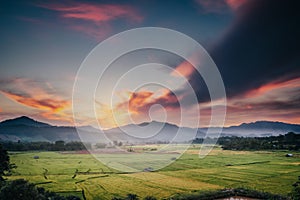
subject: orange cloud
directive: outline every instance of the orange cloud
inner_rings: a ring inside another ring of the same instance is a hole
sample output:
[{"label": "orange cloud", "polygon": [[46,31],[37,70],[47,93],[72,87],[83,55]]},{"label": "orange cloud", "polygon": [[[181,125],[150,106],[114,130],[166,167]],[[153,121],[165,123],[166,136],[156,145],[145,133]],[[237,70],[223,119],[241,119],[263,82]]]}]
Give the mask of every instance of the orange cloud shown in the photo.
[{"label": "orange cloud", "polygon": [[163,94],[157,97],[154,97],[154,92],[144,91],[135,92],[130,95],[129,100],[121,103],[117,105],[117,108],[121,108],[126,109],[132,114],[141,115],[139,114],[144,114],[148,115],[148,112],[151,106],[157,104],[161,105],[166,109],[175,109],[179,107],[179,103],[177,98],[171,91],[167,90],[163,93]]},{"label": "orange cloud", "polygon": [[[108,34],[111,28],[110,27],[109,22],[118,19],[125,19],[131,22],[137,23],[142,22],[143,18],[135,8],[131,6],[127,5],[108,4],[86,3],[71,1],[69,1],[67,5],[62,3],[58,4],[51,3],[47,4],[41,4],[37,6],[42,7],[51,10],[59,12],[61,18],[72,20],[69,27],[77,31],[82,32],[97,39],[101,39]],[[83,23],[81,22],[86,21]]]},{"label": "orange cloud", "polygon": [[143,91],[139,91],[141,92],[136,92],[132,93],[129,99],[128,103],[129,107],[129,111],[132,112],[137,113],[137,112],[142,105],[142,107],[147,104],[148,104],[152,101],[151,98],[152,94],[153,96],[153,92]]},{"label": "orange cloud", "polygon": [[17,102],[21,104],[26,106],[43,110],[50,110],[54,112],[57,112],[63,109],[67,106],[71,105],[70,104],[69,102],[64,100],[46,99],[36,99],[33,97],[29,97],[9,92],[1,91],[4,96]]},{"label": "orange cloud", "polygon": [[57,113],[51,111],[45,112],[40,113],[41,116],[46,119],[53,121],[55,121],[61,124],[63,121],[65,125],[65,122],[70,125],[70,124],[73,125],[74,123],[73,118],[72,120],[71,114],[66,114],[62,112]]},{"label": "orange cloud", "polygon": [[47,119],[55,120],[59,119],[63,121],[70,121],[71,114],[65,114],[65,109],[70,108],[71,102],[67,100],[61,99],[59,96],[55,95],[55,92],[53,88],[49,83],[39,82],[34,81],[29,79],[21,78],[14,78],[16,79],[4,80],[0,80],[1,85],[0,86],[0,91],[5,97],[18,103],[24,106],[31,108],[38,109],[41,116]]},{"label": "orange cloud", "polygon": [[97,107],[98,105],[97,111],[98,121],[102,128],[107,128],[116,127],[120,125],[125,125],[132,122],[133,119],[137,123],[145,121],[149,121],[149,109],[154,105],[158,104],[162,106],[167,110],[171,111],[175,110],[179,107],[179,103],[177,97],[173,93],[168,90],[162,91],[162,94],[160,90],[157,94],[151,91],[143,90],[144,91],[132,92],[129,96],[127,100],[124,100],[112,106],[106,105],[96,101]]}]

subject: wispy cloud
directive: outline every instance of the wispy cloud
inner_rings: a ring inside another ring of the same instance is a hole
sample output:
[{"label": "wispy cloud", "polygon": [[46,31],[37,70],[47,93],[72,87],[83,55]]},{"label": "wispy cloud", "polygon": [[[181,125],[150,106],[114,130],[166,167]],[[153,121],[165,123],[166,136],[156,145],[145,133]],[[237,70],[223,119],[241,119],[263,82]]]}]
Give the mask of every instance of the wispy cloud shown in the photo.
[{"label": "wispy cloud", "polygon": [[195,69],[191,63],[187,61],[184,61],[180,64],[179,64],[171,74],[172,76],[176,77],[183,76],[188,78],[190,76],[194,73]]},{"label": "wispy cloud", "polygon": [[238,9],[243,5],[247,3],[247,1],[252,1],[250,0],[225,0],[226,4],[233,10],[237,10]]},{"label": "wispy cloud", "polygon": [[272,120],[283,121],[291,123],[299,123],[300,107],[300,78],[290,79],[292,80],[280,81],[274,81],[263,85],[257,88],[250,90],[243,95],[233,97],[228,99],[227,116],[227,123],[231,124],[242,123],[241,119],[242,120],[250,122],[260,120]]},{"label": "wispy cloud", "polygon": [[283,81],[274,81],[263,85],[257,88],[251,89],[251,90],[246,92],[245,96],[249,98],[254,97],[261,96],[271,92],[275,93],[273,92],[276,90],[282,90],[282,89],[286,91],[287,90],[297,89],[300,88],[300,77],[294,79]]},{"label": "wispy cloud", "polygon": [[37,6],[50,10],[58,12],[61,18],[69,20],[68,23],[69,27],[77,31],[82,32],[97,39],[101,39],[109,33],[111,28],[109,23],[118,19],[125,20],[131,23],[140,23],[143,19],[142,15],[139,13],[137,9],[132,6],[127,5],[113,4],[87,3],[71,1],[66,2],[68,3],[52,3],[38,4]]},{"label": "wispy cloud", "polygon": [[215,13],[220,14],[225,13],[229,10],[233,10],[233,11],[237,10],[244,4],[249,0],[195,0],[195,1],[201,8],[201,12],[206,13]]},{"label": "wispy cloud", "polygon": [[71,104],[69,100],[66,100],[57,95],[52,87],[49,87],[49,83],[33,81],[34,80],[23,78],[16,78],[12,79],[0,80],[1,85],[0,88],[0,92],[7,98],[29,108],[37,109],[41,116],[45,118],[54,120],[59,118],[60,120],[67,121],[70,116],[67,117],[63,111],[69,108]]},{"label": "wispy cloud", "polygon": [[64,100],[51,99],[49,96],[49,98],[35,99],[35,97],[33,96],[29,96],[26,94],[18,94],[13,92],[1,91],[6,97],[19,103],[26,106],[43,110],[49,110],[55,112],[57,112],[63,109],[68,105],[69,105],[69,102]]}]

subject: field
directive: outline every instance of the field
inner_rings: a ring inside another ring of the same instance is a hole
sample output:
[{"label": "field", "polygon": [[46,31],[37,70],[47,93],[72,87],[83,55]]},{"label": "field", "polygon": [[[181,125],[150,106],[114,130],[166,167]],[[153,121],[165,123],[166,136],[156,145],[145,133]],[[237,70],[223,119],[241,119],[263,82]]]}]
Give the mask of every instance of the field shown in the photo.
[{"label": "field", "polygon": [[[247,152],[245,151],[225,151],[219,148],[215,148],[209,155],[202,159],[198,158],[198,147],[196,146],[186,151],[181,158],[177,160],[167,167],[155,172],[125,173],[120,173],[105,166],[89,154],[79,153],[57,152],[10,152],[11,162],[18,166],[13,172],[12,176],[6,178],[13,179],[23,178],[47,189],[63,194],[73,194],[81,196],[83,189],[87,199],[110,199],[114,196],[124,196],[129,193],[133,193],[141,197],[149,195],[160,198],[169,197],[178,193],[187,193],[198,190],[211,190],[223,188],[243,187],[280,194],[288,194],[292,189],[292,184],[297,180],[300,173],[300,154],[295,152],[293,157],[284,157],[287,152],[283,151],[270,152],[264,151]],[[39,156],[39,159],[34,159],[34,156]],[[76,170],[78,170],[76,176],[74,175]]]}]

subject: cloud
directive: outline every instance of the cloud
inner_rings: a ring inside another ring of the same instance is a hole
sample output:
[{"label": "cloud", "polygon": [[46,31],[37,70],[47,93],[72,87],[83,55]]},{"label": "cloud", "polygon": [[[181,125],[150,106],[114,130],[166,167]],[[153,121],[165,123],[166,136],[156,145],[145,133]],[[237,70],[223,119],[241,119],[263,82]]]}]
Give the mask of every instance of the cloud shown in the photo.
[{"label": "cloud", "polygon": [[176,67],[174,71],[172,71],[171,75],[175,77],[178,77],[183,76],[188,78],[191,74],[192,75],[195,70],[195,69],[191,63],[187,61],[185,61],[183,62]]},{"label": "cloud", "polygon": [[64,100],[54,100],[49,98],[39,99],[35,99],[35,98],[31,96],[27,96],[27,94],[19,94],[11,92],[1,91],[6,97],[19,103],[26,106],[43,110],[50,110],[54,112],[57,112],[63,109],[68,105],[69,105],[69,102]]},{"label": "cloud", "polygon": [[234,11],[238,9],[249,0],[195,0],[195,1],[201,8],[201,12],[206,13],[213,13],[220,14],[228,12],[229,10],[233,10]]},{"label": "cloud", "polygon": [[246,92],[245,97],[250,98],[265,95],[268,93],[272,93],[276,90],[282,90],[286,91],[298,89],[300,88],[300,77],[294,79],[283,81],[274,81],[253,89]]},{"label": "cloud", "polygon": [[252,0],[225,0],[226,4],[233,10],[237,10],[238,9],[245,4],[250,1]]},{"label": "cloud", "polygon": [[73,2],[73,3],[66,5],[60,4],[62,5],[53,5],[45,6],[46,8],[57,11],[61,12],[61,16],[64,18],[70,18],[82,20],[91,21],[95,23],[101,22],[105,22],[113,20],[118,18],[122,18],[123,17],[136,22],[141,22],[142,18],[131,6],[123,5],[96,4],[80,3]]},{"label": "cloud", "polygon": [[[294,1],[267,0],[263,1],[229,1],[223,1],[234,8],[237,8],[236,12],[235,19],[229,28],[224,33],[216,44],[208,48],[208,52],[213,59],[221,73],[225,85],[227,97],[231,98],[242,95],[252,95],[258,91],[269,90],[273,87],[277,87],[275,80],[283,82],[300,77],[300,48],[299,50],[300,42],[299,38],[300,32],[298,26],[300,15],[298,11],[300,8],[300,4]],[[205,102],[210,101],[209,94],[205,83],[199,74],[195,72],[189,77],[189,82],[193,88],[197,95],[199,102]],[[216,1],[222,4],[221,1]]]},{"label": "cloud", "polygon": [[138,113],[141,107],[145,107],[143,106],[147,105],[153,101],[151,98],[152,95],[153,97],[153,92],[145,91],[141,91],[139,92],[135,92],[131,94],[128,103],[129,107],[129,111],[134,113]]},{"label": "cloud", "polygon": [[[143,90],[136,92],[130,92],[128,99],[119,102],[112,106],[101,103],[96,101],[98,121],[102,128],[107,128],[116,127],[120,125],[125,125],[129,123],[138,123],[151,120],[150,119],[149,113],[153,106],[159,104],[167,111],[170,111],[176,113],[176,117],[178,117],[178,109],[180,109],[179,100],[170,90],[166,90],[155,92]],[[150,113],[158,111],[160,116],[162,115],[161,110],[156,110],[156,107],[153,111],[152,109]]]},{"label": "cloud", "polygon": [[56,94],[52,87],[49,87],[49,83],[39,82],[24,78],[16,78],[12,79],[0,80],[0,91],[5,97],[18,103],[29,108],[33,108],[39,111],[40,115],[48,119],[54,119],[60,117],[59,119],[68,120],[65,115],[63,111],[64,110],[70,107],[70,101],[63,99]]},{"label": "cloud", "polygon": [[171,110],[179,108],[179,103],[177,98],[174,93],[168,90],[165,90],[163,94],[157,97],[153,97],[155,93],[147,91],[143,91],[135,92],[131,94],[128,102],[128,107],[130,112],[134,114],[139,114],[148,113],[151,106],[158,104],[162,106],[167,110]]},{"label": "cloud", "polygon": [[68,1],[68,3],[53,3],[41,4],[37,5],[37,6],[50,10],[58,12],[60,17],[64,19],[68,20],[69,27],[77,31],[82,32],[97,39],[101,39],[109,33],[111,28],[109,23],[113,21],[119,19],[124,20],[124,19],[131,23],[137,23],[142,22],[143,18],[140,14],[137,9],[129,5],[107,4],[79,2],[72,1]]},{"label": "cloud", "polygon": [[300,109],[300,78],[295,78],[295,79],[284,81],[279,80],[268,83],[257,88],[249,91],[243,95],[233,97],[229,99],[228,98],[227,116],[229,123],[242,123],[241,119],[249,122],[258,120],[270,120],[283,121],[291,123],[299,123]]},{"label": "cloud", "polygon": [[[300,4],[294,1],[285,2],[276,0],[268,0],[264,1],[248,1],[236,10],[236,18],[229,28],[224,33],[217,44],[207,50],[220,70],[225,85],[228,101],[227,124],[235,124],[260,120],[275,120],[295,123],[299,123],[300,115],[299,101],[300,63],[300,46],[298,22],[300,18],[299,10]],[[199,74],[194,72],[190,77],[189,81],[197,95],[198,101],[202,104],[210,101],[205,83]],[[186,101],[191,97],[187,94]],[[182,89],[183,92],[188,89]]]},{"label": "cloud", "polygon": [[298,23],[300,16],[298,10],[300,4],[294,1],[266,0],[264,1],[250,1],[239,12],[236,19],[216,46],[209,50],[210,55],[214,60],[221,72],[227,91],[229,97],[237,95],[259,87],[280,78],[284,81],[300,76],[300,51],[298,47],[300,46]]}]

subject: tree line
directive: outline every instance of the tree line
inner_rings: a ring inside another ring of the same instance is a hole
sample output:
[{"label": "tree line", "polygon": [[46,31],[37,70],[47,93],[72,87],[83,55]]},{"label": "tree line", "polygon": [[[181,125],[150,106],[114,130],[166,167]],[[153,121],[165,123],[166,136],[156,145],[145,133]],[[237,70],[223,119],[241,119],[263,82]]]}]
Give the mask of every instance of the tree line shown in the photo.
[{"label": "tree line", "polygon": [[262,137],[222,137],[218,139],[218,144],[220,144],[224,150],[290,150],[299,151],[300,149],[300,134],[292,133],[294,132],[289,132],[288,134],[276,136]]},{"label": "tree line", "polygon": [[9,141],[7,142],[2,142],[0,143],[3,147],[5,149],[9,151],[23,151],[36,150],[55,151],[74,151],[85,150],[91,146],[90,144],[85,144],[81,142],[78,141],[68,142],[67,143],[63,141],[57,141],[53,143],[47,142],[20,142],[22,141],[15,142]]}]

